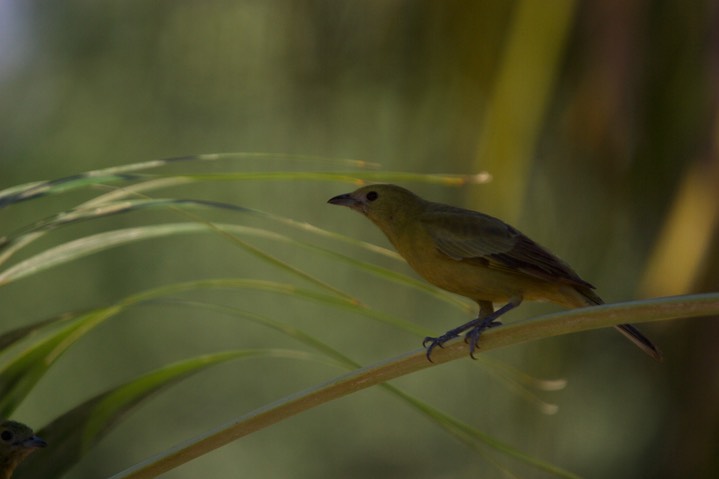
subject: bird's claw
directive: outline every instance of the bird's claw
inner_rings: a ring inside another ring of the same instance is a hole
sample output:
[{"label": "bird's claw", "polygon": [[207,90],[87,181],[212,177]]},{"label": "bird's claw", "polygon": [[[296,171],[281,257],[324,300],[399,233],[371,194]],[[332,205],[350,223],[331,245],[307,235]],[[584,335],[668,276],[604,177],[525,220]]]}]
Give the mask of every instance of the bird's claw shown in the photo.
[{"label": "bird's claw", "polygon": [[480,336],[484,330],[503,325],[500,321],[492,320],[488,322],[483,322],[468,331],[465,336],[465,342],[469,344],[470,354],[471,359],[477,359],[474,354],[477,347],[479,343]]},{"label": "bird's claw", "polygon": [[[475,359],[474,353],[477,347],[480,335],[484,330],[502,325],[500,321],[487,318],[474,326],[465,334],[465,342],[469,344],[470,358]],[[425,337],[422,344],[426,349],[426,356],[429,361],[433,362],[431,358],[432,351],[438,346],[443,349],[444,343],[459,336],[462,332],[462,328],[457,328],[437,337]]]},{"label": "bird's claw", "polygon": [[422,343],[423,347],[427,348],[426,355],[427,359],[432,363],[431,354],[435,347],[440,346],[438,347],[443,348],[444,343],[451,339],[458,336],[456,334],[452,335],[446,334],[439,337],[425,337]]},{"label": "bird's claw", "polygon": [[479,327],[472,328],[465,336],[465,341],[469,346],[469,354],[472,360],[476,360],[477,359],[474,354],[478,344],[480,335],[484,328]]}]

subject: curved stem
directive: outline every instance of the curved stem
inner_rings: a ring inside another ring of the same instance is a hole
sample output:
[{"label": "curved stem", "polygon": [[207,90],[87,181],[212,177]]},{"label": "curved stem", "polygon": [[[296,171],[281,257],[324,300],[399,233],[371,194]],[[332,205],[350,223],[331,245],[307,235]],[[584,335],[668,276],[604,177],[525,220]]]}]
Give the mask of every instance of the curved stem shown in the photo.
[{"label": "curved stem", "polygon": [[[434,350],[431,364],[426,358],[424,349],[420,348],[334,378],[325,383],[291,395],[240,417],[236,420],[218,427],[200,436],[191,439],[114,475],[111,479],[149,479],[157,476],[244,436],[267,427],[297,414],[360,390],[427,368],[468,356],[467,346],[460,337]],[[699,295],[682,296],[597,306],[537,317],[485,331],[477,348],[479,353],[502,347],[564,334],[628,323],[636,323],[715,315],[719,315],[719,292]]]}]

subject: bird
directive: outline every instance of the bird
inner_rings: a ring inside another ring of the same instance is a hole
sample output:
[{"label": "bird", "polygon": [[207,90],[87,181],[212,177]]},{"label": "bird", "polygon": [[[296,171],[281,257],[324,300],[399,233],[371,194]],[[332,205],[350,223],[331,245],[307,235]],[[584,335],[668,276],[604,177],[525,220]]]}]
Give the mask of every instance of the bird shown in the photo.
[{"label": "bird", "polygon": [[0,423],[0,479],[10,479],[15,469],[26,457],[39,448],[47,447],[47,443],[35,434],[31,428],[22,423],[10,420],[2,420]]},{"label": "bird", "polygon": [[[405,188],[391,184],[369,184],[361,187],[352,192],[332,197],[328,203],[347,207],[364,215],[378,227],[413,270],[434,286],[474,300],[480,306],[477,318],[456,327],[437,337],[426,337],[423,342],[429,362],[435,348],[464,333],[471,357],[474,358],[480,335],[489,328],[501,325],[499,318],[525,301],[542,301],[555,303],[568,308],[574,308],[605,304],[594,291],[595,287],[583,279],[565,262],[512,226],[495,217],[471,210],[426,200]],[[662,355],[659,349],[635,327],[630,324],[621,324],[614,327],[656,361],[662,361]],[[495,303],[504,304],[495,310]]]}]

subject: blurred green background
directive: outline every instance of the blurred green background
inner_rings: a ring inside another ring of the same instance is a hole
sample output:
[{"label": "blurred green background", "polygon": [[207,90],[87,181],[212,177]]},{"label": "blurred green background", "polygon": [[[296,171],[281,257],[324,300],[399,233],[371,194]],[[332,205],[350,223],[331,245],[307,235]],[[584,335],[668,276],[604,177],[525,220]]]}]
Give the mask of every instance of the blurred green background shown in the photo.
[{"label": "blurred green background", "polygon": [[[95,168],[196,153],[257,151],[367,160],[390,170],[492,174],[490,184],[455,188],[423,184],[404,184],[423,196],[499,215],[568,261],[608,302],[719,290],[719,250],[716,239],[719,197],[719,6],[713,1],[379,1],[302,0],[178,1],[61,1],[3,0],[0,11],[0,187],[70,175]],[[642,329],[664,349],[665,363],[655,365],[612,331],[593,331],[493,352],[493,357],[542,378],[567,378],[567,389],[540,395],[560,408],[556,415],[544,415],[477,361],[459,361],[401,379],[397,386],[515,447],[587,477],[717,477],[719,473],[719,322],[708,319],[644,325]],[[506,477],[496,460],[521,477],[539,477],[537,471],[494,454],[476,454],[377,387],[326,405],[229,445],[168,474],[167,478],[226,477],[433,477]],[[250,324],[185,307],[142,307],[103,325],[65,355],[14,416],[38,427],[92,395],[150,369],[192,355],[239,347],[297,347],[290,340]],[[104,305],[145,289],[177,281],[221,277],[251,277],[303,284],[298,279],[253,258],[218,236],[204,235],[140,243],[98,254],[0,289],[4,330],[70,310]],[[131,415],[66,477],[106,477],[174,444],[270,402],[340,373],[328,367],[277,359],[224,364],[160,394]],[[418,338],[353,315],[267,294],[231,294],[223,292],[197,294],[201,299],[239,306],[302,327],[366,365],[419,346]],[[226,201],[283,215],[387,246],[386,240],[363,217],[324,204],[329,197],[352,190],[353,184],[303,181],[197,184],[166,195]],[[468,318],[432,298],[284,245],[256,244],[379,309],[440,333]],[[149,212],[80,225],[52,233],[34,252],[95,231],[184,218]],[[72,193],[66,200],[38,201],[0,211],[3,234],[77,203],[84,194]],[[202,171],[266,171],[329,168],[271,157],[204,165]],[[327,241],[334,249],[411,274],[407,266]],[[208,219],[268,227],[267,223],[230,213],[213,213]],[[516,319],[557,309],[549,305],[525,305],[512,314]]]}]

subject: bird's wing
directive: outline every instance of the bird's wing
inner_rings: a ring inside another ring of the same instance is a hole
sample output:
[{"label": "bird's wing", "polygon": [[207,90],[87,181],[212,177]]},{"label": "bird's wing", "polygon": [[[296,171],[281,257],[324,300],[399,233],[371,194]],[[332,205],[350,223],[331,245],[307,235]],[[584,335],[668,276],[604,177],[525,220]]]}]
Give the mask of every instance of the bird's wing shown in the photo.
[{"label": "bird's wing", "polygon": [[456,260],[475,258],[486,258],[491,255],[510,252],[514,247],[520,233],[498,219],[472,211],[452,208],[423,214],[421,220],[439,251]]},{"label": "bird's wing", "polygon": [[423,216],[422,221],[439,251],[456,260],[480,260],[488,267],[500,270],[519,272],[550,281],[562,280],[591,288],[590,284],[582,280],[567,264],[514,228],[496,218],[473,211],[454,209],[428,213]]}]

